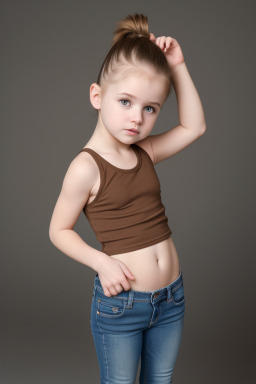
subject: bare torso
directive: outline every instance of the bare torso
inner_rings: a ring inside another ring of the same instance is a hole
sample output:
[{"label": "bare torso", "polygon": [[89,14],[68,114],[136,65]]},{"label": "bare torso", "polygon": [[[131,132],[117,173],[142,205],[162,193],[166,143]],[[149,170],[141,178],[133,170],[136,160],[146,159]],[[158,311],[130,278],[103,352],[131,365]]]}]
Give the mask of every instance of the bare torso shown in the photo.
[{"label": "bare torso", "polygon": [[[180,270],[179,260],[176,248],[173,241],[172,237],[148,247],[134,251],[120,254],[111,255],[110,257],[121,260],[131,271],[135,278],[134,280],[128,279],[131,289],[139,291],[150,291],[162,288],[175,280],[179,276]],[[91,145],[87,145],[83,148],[91,148],[111,163],[121,168],[126,169],[134,167],[136,163],[134,160],[128,168],[128,161],[125,161],[124,167],[115,164],[113,160],[108,158],[104,155],[100,154],[100,152]],[[98,170],[98,175],[97,180],[93,186],[87,203],[92,202],[97,194],[100,184],[100,174]],[[90,156],[85,151],[80,153]],[[95,170],[98,169],[94,162]]]},{"label": "bare torso", "polygon": [[179,261],[176,249],[172,238],[170,238],[146,248],[126,253],[109,256],[118,259],[125,263],[133,274],[135,278],[134,280],[129,280],[130,285],[132,290],[149,291],[159,289],[173,282],[179,275]]}]

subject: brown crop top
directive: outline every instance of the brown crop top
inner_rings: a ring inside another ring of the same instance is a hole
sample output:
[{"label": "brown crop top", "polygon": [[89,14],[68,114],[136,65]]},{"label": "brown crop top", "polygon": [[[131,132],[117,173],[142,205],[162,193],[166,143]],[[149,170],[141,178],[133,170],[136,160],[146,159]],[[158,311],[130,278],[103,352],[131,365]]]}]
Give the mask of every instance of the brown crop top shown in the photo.
[{"label": "brown crop top", "polygon": [[170,237],[172,233],[168,225],[168,219],[165,214],[165,208],[161,200],[161,194],[160,183],[151,158],[145,150],[136,144],[131,144],[131,148],[135,151],[137,158],[137,162],[136,166],[130,169],[122,169],[115,166],[107,161],[96,152],[90,148],[84,148],[79,152],[84,151],[88,152],[94,159],[98,166],[100,173],[100,185],[96,196],[92,202],[85,204],[83,211],[96,235],[97,240],[102,243],[102,252],[111,255],[128,252],[144,248],[162,241]]}]

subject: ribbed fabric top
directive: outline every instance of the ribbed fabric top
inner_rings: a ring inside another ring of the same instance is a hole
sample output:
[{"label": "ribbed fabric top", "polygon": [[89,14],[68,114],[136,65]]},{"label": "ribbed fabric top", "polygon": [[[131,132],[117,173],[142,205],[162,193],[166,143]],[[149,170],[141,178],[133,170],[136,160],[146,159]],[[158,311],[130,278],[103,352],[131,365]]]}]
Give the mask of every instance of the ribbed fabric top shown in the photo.
[{"label": "ribbed fabric top", "polygon": [[96,196],[92,202],[84,206],[83,211],[96,235],[97,240],[102,243],[102,252],[112,255],[133,251],[150,246],[170,237],[172,232],[168,225],[168,219],[165,214],[165,208],[161,200],[161,192],[160,183],[151,158],[145,150],[136,144],[131,144],[131,148],[135,151],[137,158],[137,162],[136,166],[130,169],[125,169],[119,168],[110,163],[96,152],[90,148],[84,148],[79,152],[84,151],[88,152],[94,159],[98,166],[100,173],[100,186]]}]

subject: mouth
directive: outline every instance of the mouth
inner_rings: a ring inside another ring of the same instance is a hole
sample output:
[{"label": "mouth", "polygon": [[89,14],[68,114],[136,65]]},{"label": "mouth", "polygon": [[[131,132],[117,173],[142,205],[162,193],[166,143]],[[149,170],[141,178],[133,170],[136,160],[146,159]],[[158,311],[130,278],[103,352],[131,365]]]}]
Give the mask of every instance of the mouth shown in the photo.
[{"label": "mouth", "polygon": [[126,130],[131,131],[135,133],[139,133],[138,130],[134,129],[128,129]]}]

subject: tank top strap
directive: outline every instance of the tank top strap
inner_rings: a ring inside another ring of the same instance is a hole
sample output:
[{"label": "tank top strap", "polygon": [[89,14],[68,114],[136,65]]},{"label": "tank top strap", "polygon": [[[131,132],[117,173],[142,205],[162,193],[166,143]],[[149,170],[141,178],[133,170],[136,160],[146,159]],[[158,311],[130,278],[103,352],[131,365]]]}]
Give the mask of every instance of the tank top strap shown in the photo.
[{"label": "tank top strap", "polygon": [[97,152],[96,152],[90,148],[85,148],[81,149],[78,153],[79,154],[81,152],[88,152],[94,159],[98,165],[102,166],[101,157],[102,156],[99,156]]},{"label": "tank top strap", "polygon": [[132,148],[136,155],[137,159],[137,164],[132,168],[125,169],[117,167],[108,161],[103,157],[97,153],[97,152],[90,148],[84,148],[79,151],[78,154],[83,151],[89,152],[95,160],[99,166],[100,167],[107,173],[113,174],[114,173],[132,173],[136,171],[138,171],[141,166],[142,161],[141,156],[141,148],[135,144],[131,144]]},{"label": "tank top strap", "polygon": [[97,152],[94,151],[90,148],[82,148],[78,153],[78,154],[81,152],[87,152],[92,156],[96,163],[99,169],[100,173],[101,182],[100,183],[100,189],[102,189],[104,185],[105,181],[105,169],[101,159],[101,156],[98,155]]}]

